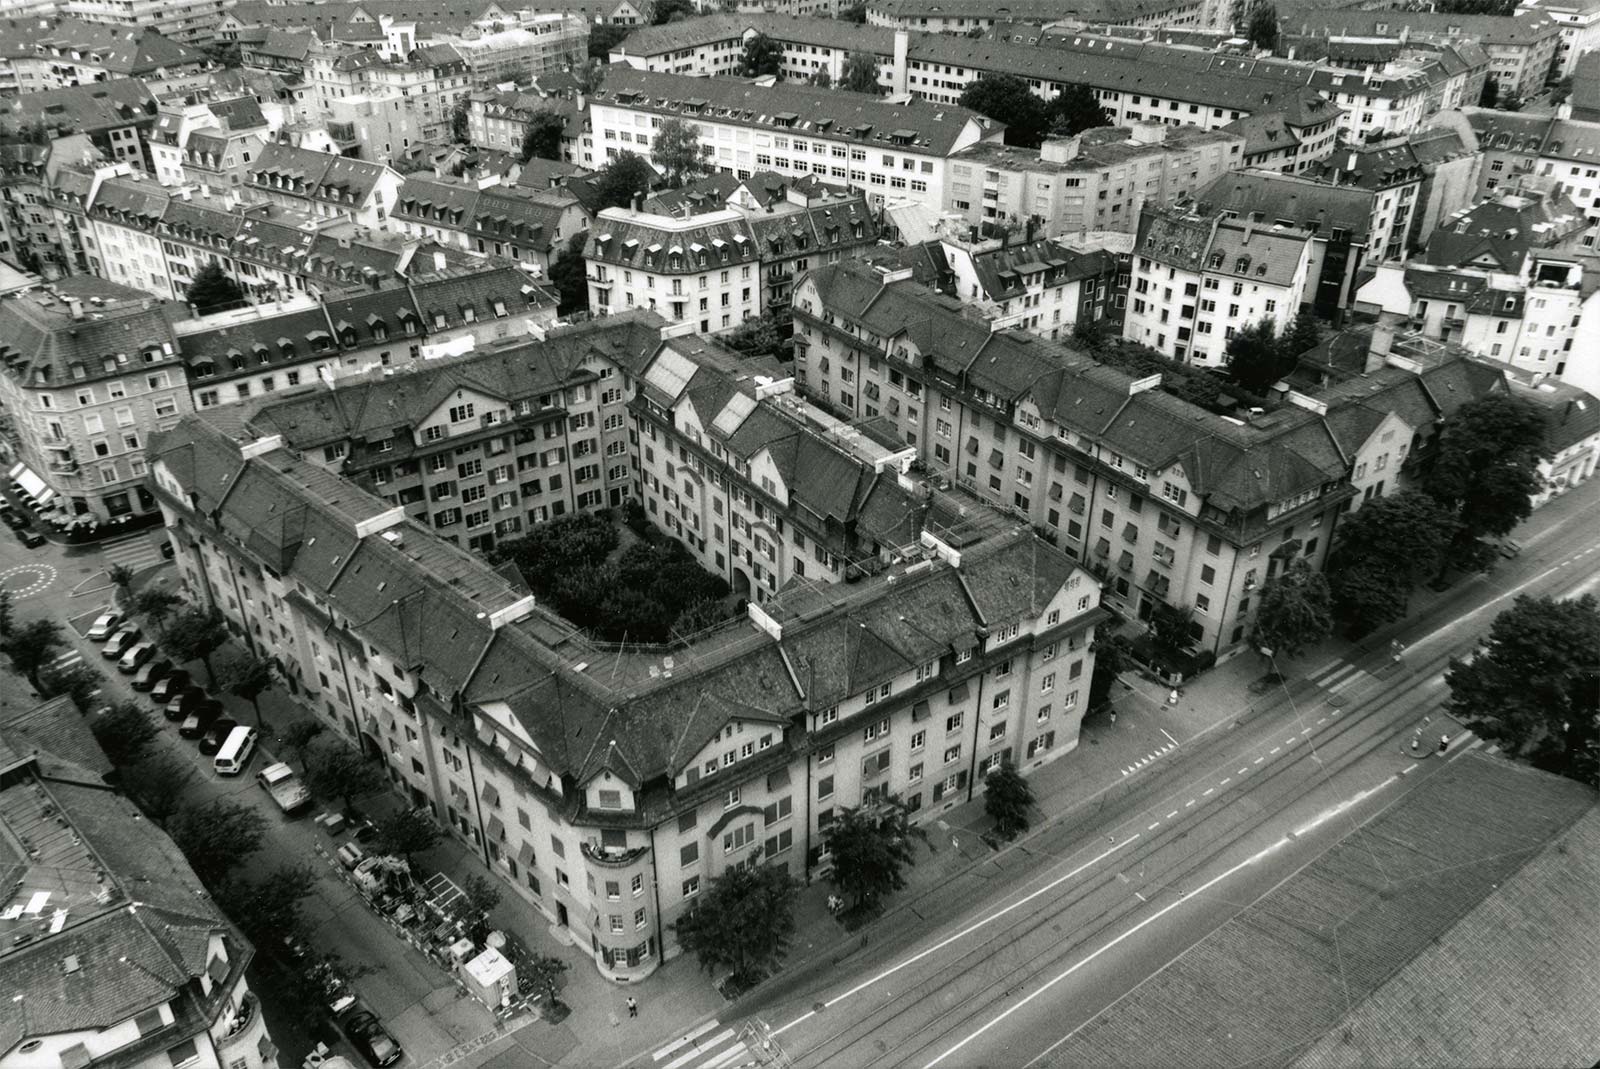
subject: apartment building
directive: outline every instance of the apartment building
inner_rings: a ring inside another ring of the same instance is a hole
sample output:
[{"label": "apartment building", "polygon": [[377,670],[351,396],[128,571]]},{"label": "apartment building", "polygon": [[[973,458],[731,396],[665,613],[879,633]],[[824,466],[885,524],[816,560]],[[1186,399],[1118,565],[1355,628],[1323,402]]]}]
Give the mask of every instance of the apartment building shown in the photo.
[{"label": "apartment building", "polygon": [[1113,302],[1120,268],[1116,255],[1103,250],[1081,251],[1050,239],[1035,240],[1029,231],[986,239],[948,219],[940,224],[938,239],[905,250],[900,261],[911,265],[916,279],[949,296],[999,330],[1015,329],[1053,339],[1068,338],[1076,325],[1121,317]]},{"label": "apartment building", "polygon": [[169,326],[175,310],[142,291],[86,276],[59,279],[50,289],[26,290],[0,300],[0,398],[12,418],[8,429],[12,454],[46,487],[45,497],[64,518],[104,519],[155,512],[156,503],[147,486],[146,450],[152,433],[175,424],[190,408],[183,371]]},{"label": "apartment building", "polygon": [[1376,192],[1352,186],[1258,170],[1247,170],[1224,176],[1196,193],[1195,206],[1203,212],[1221,212],[1225,218],[1253,224],[1258,229],[1297,229],[1311,235],[1310,285],[1302,299],[1321,317],[1334,318],[1351,304],[1361,268],[1368,261],[1376,227],[1378,238],[1387,243],[1394,229],[1394,218],[1383,213]]},{"label": "apartment building", "polygon": [[278,1052],[245,976],[255,950],[216,905],[172,840],[104,779],[113,771],[85,721],[67,697],[32,706],[12,701],[0,729],[8,769],[0,791],[0,816],[11,868],[0,926],[6,948],[0,955],[0,993],[6,1048],[0,1063],[18,1069],[41,1065],[194,1066],[203,1069],[278,1069]]},{"label": "apartment building", "polygon": [[43,90],[12,99],[6,115],[0,118],[0,126],[18,132],[42,130],[49,139],[76,133],[86,134],[107,160],[127,162],[136,169],[151,169],[143,144],[156,119],[157,103],[142,81],[135,78],[116,78],[81,86]]},{"label": "apartment building", "polygon": [[58,189],[78,175],[73,168],[84,168],[95,174],[131,170],[126,163],[92,168],[99,154],[86,134],[72,134],[55,138],[46,144],[0,144],[0,241],[13,261],[50,280],[84,268],[81,259],[80,226],[62,211]]},{"label": "apartment building", "polygon": [[1578,59],[1583,55],[1600,47],[1600,4],[1590,0],[1521,0],[1518,5],[1519,9],[1545,13],[1556,22],[1560,31],[1551,78],[1557,79],[1569,76],[1573,73]]},{"label": "apartment building", "polygon": [[251,200],[285,207],[316,217],[347,221],[365,227],[381,230],[394,207],[404,177],[388,166],[290,146],[276,142],[266,145],[248,169],[244,195]]},{"label": "apartment building", "polygon": [[590,308],[598,314],[637,308],[654,310],[672,322],[693,324],[702,334],[727,329],[761,314],[763,293],[760,252],[752,230],[741,213],[731,209],[688,215],[661,215],[619,208],[602,209],[589,233],[584,252],[588,279]]},{"label": "apartment building", "polygon": [[1591,259],[1578,253],[1587,222],[1569,201],[1559,195],[1524,192],[1498,192],[1493,199],[1456,215],[1436,230],[1422,259],[1405,264],[1384,265],[1356,294],[1362,308],[1405,318],[1412,329],[1504,363],[1518,372],[1566,380],[1581,387],[1600,382],[1600,363],[1585,354],[1600,340],[1600,302],[1593,301],[1593,282],[1584,278]]},{"label": "apartment building", "polygon": [[[448,364],[413,369],[409,374],[343,378],[338,388],[257,406],[252,424],[281,437],[295,451],[401,507],[419,523],[432,527],[439,537],[482,552],[532,526],[573,512],[617,506],[634,496],[628,414],[622,384],[625,368],[639,365],[660,341],[659,318],[639,314],[544,331],[542,345],[485,345]],[[436,398],[452,401],[436,414]]]},{"label": "apartment building", "polygon": [[1527,177],[1552,181],[1556,190],[1571,199],[1584,213],[1591,227],[1581,243],[1584,249],[1593,249],[1600,226],[1600,130],[1600,124],[1542,116],[1526,116],[1481,109],[1467,109],[1458,117],[1441,118],[1442,124],[1474,142],[1483,154],[1475,200],[1489,199],[1496,190],[1527,185]]},{"label": "apartment building", "polygon": [[552,113],[562,118],[564,125],[560,148],[562,162],[587,165],[591,162],[592,144],[587,131],[583,100],[518,90],[473,90],[468,97],[468,140],[479,148],[520,154],[528,126],[535,114]]},{"label": "apartment building", "polygon": [[3,34],[7,39],[0,57],[0,87],[22,93],[86,85],[114,78],[135,78],[145,81],[155,92],[176,91],[204,82],[210,63],[204,54],[147,27],[125,28],[67,18],[14,19],[4,25]]},{"label": "apartment building", "polygon": [[1142,205],[1165,207],[1242,165],[1245,137],[1234,132],[1143,121],[1126,126],[1089,130],[1070,138],[1047,140],[1039,150],[1029,150],[987,141],[967,147],[951,157],[944,207],[977,224],[1035,219],[1042,234],[1053,236],[1090,231],[1134,231]]},{"label": "apartment building", "polygon": [[978,141],[1001,139],[1003,125],[958,107],[944,107],[918,101],[897,104],[872,96],[814,89],[782,83],[766,86],[723,79],[707,79],[626,69],[613,70],[589,102],[597,162],[631,150],[647,156],[655,128],[669,118],[677,118],[695,127],[712,166],[743,178],[760,169],[796,177],[809,174],[865,191],[874,207],[881,207],[887,195],[914,196],[935,204],[942,203],[947,157]]},{"label": "apartment building", "polygon": [[467,28],[451,36],[449,43],[466,63],[476,84],[555,73],[580,66],[586,59],[590,22],[573,11],[524,11],[520,12],[517,24],[500,30]]},{"label": "apartment building", "polygon": [[1563,40],[1563,24],[1544,11],[1525,6],[1511,15],[1469,15],[1426,11],[1364,10],[1353,8],[1320,11],[1311,7],[1296,9],[1288,22],[1290,31],[1348,38],[1452,41],[1469,39],[1482,47],[1489,59],[1488,78],[1496,84],[1501,99],[1527,100],[1541,91],[1546,82],[1561,76],[1557,53]]},{"label": "apartment building", "polygon": [[506,346],[542,336],[556,317],[556,297],[518,268],[488,263],[458,265],[438,253],[413,264],[404,282],[319,298],[299,294],[274,303],[175,320],[172,334],[182,356],[193,407],[199,410],[372,374],[391,374],[437,359]]},{"label": "apartment building", "polygon": [[60,0],[58,7],[60,13],[88,22],[103,23],[116,26],[157,30],[163,37],[190,44],[200,44],[211,39],[225,9],[225,0]]},{"label": "apartment building", "polygon": [[1309,176],[1318,180],[1372,190],[1375,195],[1370,233],[1373,249],[1381,249],[1382,258],[1394,259],[1425,243],[1441,219],[1447,218],[1468,207],[1477,185],[1481,156],[1449,127],[1424,130],[1400,141],[1335,153]]},{"label": "apartment building", "polygon": [[407,176],[400,190],[391,223],[400,234],[413,235],[482,254],[508,257],[544,275],[563,253],[571,236],[589,228],[589,215],[574,195],[561,189],[538,190],[498,183],[490,185],[415,173]]},{"label": "apartment building", "polygon": [[[824,835],[841,808],[897,802],[920,821],[974,797],[983,775],[1009,756],[1029,770],[1075,748],[1089,678],[1100,591],[1088,573],[1026,532],[1007,531],[954,550],[930,536],[913,560],[857,584],[803,587],[672,650],[601,645],[547,612],[482,561],[405,518],[403,510],[310,463],[273,434],[234,441],[195,418],[162,438],[152,457],[186,585],[281,664],[308,706],[333,728],[388,762],[396,788],[434,813],[518,894],[589,951],[600,974],[617,983],[635,983],[678,952],[671,924],[716,877],[740,865],[773,863],[808,881],[828,872]],[[305,522],[253,531],[262,515],[303,517]],[[450,388],[438,394],[440,422],[458,402]]]},{"label": "apartment building", "polygon": [[1566,383],[1527,379],[1520,376],[1508,376],[1508,384],[1513,394],[1533,403],[1542,410],[1546,424],[1546,445],[1550,454],[1539,462],[1540,487],[1531,499],[1536,509],[1587,481],[1600,466],[1600,401],[1592,394]]},{"label": "apartment building", "polygon": [[1239,330],[1265,322],[1283,331],[1314,293],[1313,236],[1308,230],[1229,219],[1220,212],[1213,215],[1150,211],[1142,218],[1136,246],[1123,337],[1147,345],[1174,359],[1202,366],[1225,366],[1227,344]]},{"label": "apartment building", "polygon": [[[1401,344],[1375,358],[1366,374],[1261,413],[1224,417],[1168,395],[1152,379],[1134,380],[1066,347],[972,323],[901,274],[850,262],[812,272],[798,287],[795,306],[797,383],[807,396],[848,416],[867,412],[862,393],[870,383],[882,397],[901,398],[899,425],[926,470],[1031,525],[1101,576],[1106,602],[1144,619],[1159,601],[1193,608],[1194,645],[1222,655],[1239,649],[1248,631],[1256,589],[1298,555],[1320,568],[1338,514],[1359,492],[1351,482],[1360,463],[1414,466],[1427,454],[1438,419],[1502,384],[1503,375],[1436,344],[1419,354]],[[912,424],[904,417],[905,388],[914,382],[929,426]],[[1378,427],[1390,411],[1404,414],[1409,431]]]},{"label": "apartment building", "polygon": [[198,185],[217,197],[242,185],[248,164],[260,154],[272,131],[254,96],[220,98],[208,93],[163,103],[147,143],[156,180],[165,187]]},{"label": "apartment building", "polygon": [[[452,109],[466,98],[475,81],[462,56],[449,44],[420,45],[397,55],[369,44],[356,45],[331,42],[313,42],[307,51],[305,73],[319,109],[335,121],[341,121],[339,101],[398,99],[412,114],[420,141],[449,137]],[[377,155],[392,156],[406,146],[397,140],[382,150],[369,139],[355,138]]]},{"label": "apartment building", "polygon": [[1057,23],[1132,26],[1147,28],[1177,27],[1206,25],[1206,4],[1198,0],[1022,0],[997,7],[977,0],[868,0],[867,13],[868,25],[951,34],[966,34],[1014,24],[1032,25]]}]

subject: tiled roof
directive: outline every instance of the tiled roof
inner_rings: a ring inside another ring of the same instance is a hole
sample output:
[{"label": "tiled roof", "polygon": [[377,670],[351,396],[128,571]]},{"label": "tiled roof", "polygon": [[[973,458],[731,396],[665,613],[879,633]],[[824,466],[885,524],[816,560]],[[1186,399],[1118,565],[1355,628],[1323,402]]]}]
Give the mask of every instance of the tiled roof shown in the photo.
[{"label": "tiled roof", "polygon": [[249,165],[249,172],[255,184],[267,189],[282,189],[269,183],[274,175],[304,183],[300,188],[280,190],[315,199],[345,204],[344,193],[353,194],[357,207],[364,202],[388,168],[381,164],[269,142]]},{"label": "tiled roof", "polygon": [[[1526,45],[1558,35],[1561,26],[1545,12],[1520,10],[1511,15],[1475,15],[1413,11],[1340,9],[1336,11],[1318,10],[1315,6],[1297,7],[1283,15],[1286,28],[1299,33],[1315,32],[1334,36],[1369,37],[1408,30],[1411,34],[1432,34],[1472,37],[1491,45]],[[1378,25],[1382,24],[1387,28],[1379,32]]]},{"label": "tiled roof", "polygon": [[627,209],[605,209],[591,226],[584,253],[586,259],[661,273],[693,274],[721,264],[749,263],[759,260],[760,250],[748,220],[730,209],[683,218],[632,212]]},{"label": "tiled roof", "polygon": [[28,384],[62,385],[76,381],[90,381],[109,375],[124,375],[130,367],[169,363],[173,359],[162,345],[172,340],[170,321],[177,312],[176,306],[130,288],[104,282],[99,289],[114,295],[99,306],[87,301],[83,305],[84,319],[74,319],[65,302],[39,291],[12,295],[0,300],[0,368]]},{"label": "tiled roof", "polygon": [[399,219],[465,231],[471,237],[504,242],[546,253],[553,247],[562,212],[560,208],[546,201],[525,195],[520,188],[497,185],[479,189],[471,185],[426,175],[414,174],[407,177],[397,196],[393,215]]},{"label": "tiled roof", "polygon": [[99,782],[114,769],[89,729],[87,721],[68,696],[63,696],[47,700],[35,706],[11,706],[0,719],[0,732],[12,747],[33,751],[49,775],[92,783]]},{"label": "tiled roof", "polygon": [[1364,242],[1368,239],[1374,194],[1369,190],[1331,185],[1327,183],[1263,170],[1246,170],[1223,175],[1196,194],[1196,201],[1205,211],[1224,210],[1238,213],[1239,219],[1253,219],[1252,213],[1260,213],[1259,223],[1270,228],[1283,219],[1296,227],[1326,236],[1334,227],[1348,231],[1353,241]]},{"label": "tiled roof", "polygon": [[939,156],[948,155],[960,137],[974,124],[983,137],[997,134],[1003,125],[959,107],[916,100],[897,104],[874,96],[813,88],[791,83],[763,86],[732,78],[703,78],[638,70],[620,65],[609,70],[604,85],[591,96],[591,105],[619,106],[652,112],[768,129],[783,129],[869,144],[879,148]]},{"label": "tiled roof", "polygon": [[0,24],[0,37],[7,38],[3,54],[48,57],[59,53],[71,62],[100,67],[114,75],[133,77],[155,76],[159,71],[198,67],[207,62],[207,57],[198,50],[168,38],[151,28],[130,28],[64,17],[52,25],[47,20],[17,20]]},{"label": "tiled roof", "polygon": [[140,78],[115,78],[82,86],[52,89],[25,94],[15,98],[7,109],[12,122],[36,123],[41,121],[52,126],[90,133],[154,121],[158,104]]}]

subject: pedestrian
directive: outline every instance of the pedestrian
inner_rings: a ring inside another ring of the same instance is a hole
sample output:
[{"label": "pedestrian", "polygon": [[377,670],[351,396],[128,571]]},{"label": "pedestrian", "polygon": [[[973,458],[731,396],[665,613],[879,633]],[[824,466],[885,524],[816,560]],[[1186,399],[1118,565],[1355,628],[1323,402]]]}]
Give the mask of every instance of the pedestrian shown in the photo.
[{"label": "pedestrian", "polygon": [[1449,743],[1449,738],[1448,734],[1442,734],[1439,743],[1439,753],[1443,754],[1447,751]]},{"label": "pedestrian", "polygon": [[638,1014],[638,1005],[634,997],[630,996],[626,1001],[628,1012],[630,1018],[637,1018]]},{"label": "pedestrian", "polygon": [[1404,644],[1397,639],[1391,641],[1392,661],[1397,664],[1401,661],[1406,648]]},{"label": "pedestrian", "polygon": [[1114,709],[1110,711],[1109,720],[1110,724],[1114,725],[1116,722],[1117,714]]},{"label": "pedestrian", "polygon": [[1420,750],[1419,741],[1420,741],[1417,737],[1413,737],[1410,744],[1411,753],[1414,755],[1418,754]]},{"label": "pedestrian", "polygon": [[1176,688],[1172,688],[1169,692],[1168,700],[1167,704],[1171,706],[1176,706],[1180,696],[1180,691]]}]

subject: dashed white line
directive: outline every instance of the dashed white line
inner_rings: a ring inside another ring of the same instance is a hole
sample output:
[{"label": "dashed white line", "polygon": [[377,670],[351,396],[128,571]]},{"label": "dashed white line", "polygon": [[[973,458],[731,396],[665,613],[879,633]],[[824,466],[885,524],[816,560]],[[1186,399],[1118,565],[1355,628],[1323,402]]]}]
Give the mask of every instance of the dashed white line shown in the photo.
[{"label": "dashed white line", "polygon": [[1208,788],[1203,792],[1202,796],[1208,796],[1214,793],[1215,788]]},{"label": "dashed white line", "polygon": [[1275,747],[1268,752],[1272,755],[1276,755],[1281,751],[1282,747]]},{"label": "dashed white line", "polygon": [[1196,799],[1189,799],[1185,804],[1185,808],[1193,807],[1196,803]]},{"label": "dashed white line", "polygon": [[[1253,763],[1256,764],[1260,764],[1264,762],[1264,757],[1258,756]],[[1277,752],[1276,750],[1272,752]]]},{"label": "dashed white line", "polygon": [[1317,724],[1322,724],[1326,722],[1328,718],[1325,716],[1317,719]]},{"label": "dashed white line", "polygon": [[1307,735],[1313,730],[1309,727],[1305,727],[1300,733],[1301,736]]},{"label": "dashed white line", "polygon": [[1178,815],[1178,811],[1174,810],[1168,814],[1166,819],[1170,819]]},{"label": "dashed white line", "polygon": [[1140,893],[1136,891],[1135,894],[1140,900],[1142,902],[1147,902],[1148,900]]},{"label": "dashed white line", "polygon": [[1154,830],[1160,826],[1160,822],[1158,821],[1148,825],[1147,830]]},{"label": "dashed white line", "polygon": [[1237,770],[1237,775],[1246,775],[1248,772],[1248,765]]},{"label": "dashed white line", "polygon": [[1173,745],[1177,745],[1177,740],[1163,728],[1158,728],[1164,736],[1166,736]]},{"label": "dashed white line", "polygon": [[1220,785],[1226,785],[1231,782],[1232,777],[1228,777],[1220,780]]}]

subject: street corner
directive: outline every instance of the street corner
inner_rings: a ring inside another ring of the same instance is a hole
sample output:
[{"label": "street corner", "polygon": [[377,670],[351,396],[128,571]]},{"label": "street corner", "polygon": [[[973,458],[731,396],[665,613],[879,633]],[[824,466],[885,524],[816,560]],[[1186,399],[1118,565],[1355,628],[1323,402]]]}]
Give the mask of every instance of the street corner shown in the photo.
[{"label": "street corner", "polygon": [[38,596],[51,589],[59,579],[58,570],[52,565],[44,563],[29,563],[10,567],[0,571],[0,589],[8,592],[14,600],[23,600]]},{"label": "street corner", "polygon": [[1471,738],[1470,733],[1464,724],[1448,713],[1436,712],[1421,717],[1401,740],[1401,750],[1407,757],[1418,761],[1433,757],[1444,757],[1459,751]]}]

